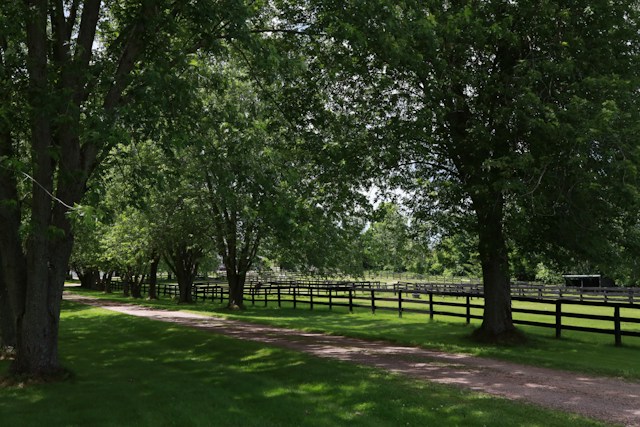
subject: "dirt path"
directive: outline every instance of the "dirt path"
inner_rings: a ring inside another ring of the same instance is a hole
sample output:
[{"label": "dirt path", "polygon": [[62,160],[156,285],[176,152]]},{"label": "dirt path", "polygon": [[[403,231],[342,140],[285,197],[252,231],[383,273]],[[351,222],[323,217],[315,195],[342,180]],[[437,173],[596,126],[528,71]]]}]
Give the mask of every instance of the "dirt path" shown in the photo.
[{"label": "dirt path", "polygon": [[595,377],[580,374],[522,365],[461,354],[455,354],[397,345],[379,341],[370,341],[254,324],[190,313],[155,309],[100,300],[72,294],[64,294],[66,299],[131,315],[184,325],[206,330],[240,339],[256,341],[324,357],[377,367],[418,379],[457,386],[506,398],[525,401],[546,407],[579,414],[607,422],[640,427],[640,384],[611,378]]}]

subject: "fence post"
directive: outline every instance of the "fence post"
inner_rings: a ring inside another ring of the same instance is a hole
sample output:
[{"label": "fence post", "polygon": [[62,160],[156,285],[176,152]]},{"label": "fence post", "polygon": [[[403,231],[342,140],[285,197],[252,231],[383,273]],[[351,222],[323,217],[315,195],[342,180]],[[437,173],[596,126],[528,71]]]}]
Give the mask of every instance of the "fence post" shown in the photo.
[{"label": "fence post", "polygon": [[372,314],[375,314],[375,308],[376,310],[375,303],[375,292],[372,288],[371,293],[371,306]]},{"label": "fence post", "polygon": [[310,289],[310,310],[313,310],[313,289],[312,287],[308,288]]},{"label": "fence post", "polygon": [[402,291],[399,291],[398,294],[398,312],[400,319],[402,316]]},{"label": "fence post", "polygon": [[556,332],[556,338],[560,338],[561,336],[562,324],[561,322],[562,314],[561,304],[562,304],[560,300],[557,300],[555,304],[556,304],[556,322],[555,326]]},{"label": "fence post", "polygon": [[330,286],[329,291],[329,309],[332,310],[332,290]]},{"label": "fence post", "polygon": [[349,312],[352,313],[353,311],[353,298],[352,289],[349,289]]},{"label": "fence post", "polygon": [[297,297],[296,299],[297,293],[297,287],[294,286],[293,289],[293,308],[296,309],[297,307]]},{"label": "fence post", "polygon": [[614,325],[615,341],[615,345],[617,346],[621,346],[622,344],[621,330],[620,317],[620,306],[616,305],[614,308]]},{"label": "fence post", "polygon": [[433,309],[433,293],[431,290],[429,293],[429,310],[430,320],[433,320],[434,316]]},{"label": "fence post", "polygon": [[267,288],[265,288],[264,291],[264,307],[267,307],[268,303],[268,295]]},{"label": "fence post", "polygon": [[[252,305],[253,307],[255,304],[255,294],[257,289],[254,285],[254,287],[252,287],[251,295]],[[220,288],[220,291],[222,295],[222,288]]]},{"label": "fence post", "polygon": [[281,308],[281,289],[278,285],[277,292],[278,307]]},{"label": "fence post", "polygon": [[471,317],[470,310],[470,298],[467,294],[466,299],[466,323],[469,324],[470,324]]}]

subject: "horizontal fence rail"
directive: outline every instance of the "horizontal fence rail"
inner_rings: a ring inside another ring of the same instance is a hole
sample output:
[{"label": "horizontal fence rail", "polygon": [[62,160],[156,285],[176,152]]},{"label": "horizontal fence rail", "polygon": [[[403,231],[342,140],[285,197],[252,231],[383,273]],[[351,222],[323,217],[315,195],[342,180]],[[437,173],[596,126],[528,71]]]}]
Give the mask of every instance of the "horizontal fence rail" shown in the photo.
[{"label": "horizontal fence rail", "polygon": [[[318,306],[326,306],[331,310],[335,307],[346,307],[350,313],[357,309],[367,309],[374,313],[378,311],[393,311],[400,317],[405,313],[416,313],[428,315],[431,320],[435,315],[462,318],[468,323],[473,319],[483,319],[478,312],[483,309],[483,287],[479,284],[423,283],[403,283],[389,284],[377,282],[356,281],[305,280],[301,282],[283,280],[265,283],[250,280],[245,287],[245,302],[267,306],[274,303],[281,308],[286,302],[294,308],[305,306],[312,310]],[[539,309],[512,307],[514,324],[553,329],[557,338],[566,330],[612,335],[616,345],[621,345],[623,336],[640,337],[640,328],[631,331],[624,326],[640,324],[640,304],[634,303],[637,297],[624,292],[617,294],[609,293],[607,298],[595,300],[593,295],[578,291],[592,288],[563,289],[559,292],[550,291],[544,287],[516,285],[512,289],[512,301],[526,302],[541,305]],[[229,296],[229,287],[220,280],[204,280],[193,283],[192,294],[195,301],[209,301],[223,303]],[[609,315],[576,313],[567,310],[570,306],[593,307],[605,307],[611,310]],[[179,291],[177,284],[161,283],[156,286],[157,295],[178,297]],[[611,327],[588,327],[569,324],[569,319],[582,319],[607,322]],[[115,279],[112,283],[112,290],[123,290],[123,283]],[[518,314],[536,315],[540,320],[519,319]],[[634,310],[634,317],[620,315],[623,309],[627,311]],[[148,292],[148,284],[143,284],[143,292]]]}]

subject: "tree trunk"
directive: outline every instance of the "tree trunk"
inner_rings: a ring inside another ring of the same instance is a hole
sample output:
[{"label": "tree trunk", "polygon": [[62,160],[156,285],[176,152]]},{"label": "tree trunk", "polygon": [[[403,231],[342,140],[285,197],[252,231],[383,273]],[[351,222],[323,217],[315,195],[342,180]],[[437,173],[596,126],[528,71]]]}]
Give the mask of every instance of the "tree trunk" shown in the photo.
[{"label": "tree trunk", "polygon": [[[58,377],[62,370],[58,358],[58,333],[61,299],[72,243],[68,219],[64,215],[67,211],[52,202],[51,195],[54,190],[54,160],[51,153],[54,146],[51,112],[45,106],[50,93],[47,68],[47,22],[48,2],[34,0],[30,6],[32,10],[27,15],[27,36],[29,83],[29,104],[32,108],[30,120],[33,182],[31,188],[30,230],[26,246],[25,282],[8,284],[20,288],[17,293],[25,298],[15,306],[17,338],[17,355],[11,367],[12,374],[40,378]],[[58,187],[59,200],[73,203],[79,199],[73,192],[75,185],[70,183],[70,188]],[[62,159],[68,153],[62,153]]]},{"label": "tree trunk", "polygon": [[0,264],[0,354],[2,353],[2,349],[8,347],[16,348],[17,342],[15,319],[14,312],[9,300],[9,296],[2,272],[2,267]]},{"label": "tree trunk", "polygon": [[193,303],[192,289],[193,283],[198,271],[199,260],[202,256],[202,252],[200,249],[188,248],[185,244],[174,247],[173,251],[165,256],[165,260],[170,268],[176,276],[178,282],[179,296],[179,303],[185,303],[189,304]]},{"label": "tree trunk", "polygon": [[508,252],[503,231],[503,210],[504,202],[500,194],[484,194],[472,196],[478,224],[479,246],[479,254],[482,267],[485,302],[482,325],[474,333],[475,338],[484,342],[515,342],[520,341],[524,338],[515,328],[512,321],[509,266]]},{"label": "tree trunk", "polygon": [[237,273],[232,270],[227,269],[227,278],[229,286],[229,299],[227,307],[234,310],[240,309],[244,309],[244,289],[246,278],[246,273]]},{"label": "tree trunk", "polygon": [[101,281],[101,290],[106,293],[112,293],[112,283],[113,271],[109,271],[111,272],[104,272]]},{"label": "tree trunk", "polygon": [[98,289],[98,283],[100,278],[100,274],[97,269],[79,270],[75,271],[80,279],[81,287],[87,289],[94,290]]},{"label": "tree trunk", "polygon": [[10,369],[14,375],[40,379],[59,378],[65,371],[60,365],[58,357],[58,336],[61,304],[67,266],[71,254],[72,242],[69,223],[64,229],[67,237],[50,241],[45,232],[31,234],[27,247],[26,300],[16,309],[17,342],[17,355]]},{"label": "tree trunk", "polygon": [[131,284],[130,286],[131,280],[131,276],[129,273],[125,273],[123,277],[122,276],[123,288],[123,294],[126,298],[130,296]]},{"label": "tree trunk", "polygon": [[153,300],[158,299],[157,294],[157,275],[160,258],[159,256],[154,256],[151,263],[150,267],[149,278],[149,284],[148,295],[149,299]]},{"label": "tree trunk", "polygon": [[144,274],[139,276],[137,275],[133,276],[131,282],[130,280],[131,296],[134,298],[142,298],[142,284],[144,280],[145,276]]},{"label": "tree trunk", "polygon": [[[27,105],[30,116],[30,147],[26,147],[30,155],[31,198],[28,202],[29,212],[21,212],[21,199],[17,197],[16,177],[0,167],[0,260],[3,278],[16,319],[16,357],[10,369],[12,374],[22,377],[39,378],[57,377],[63,371],[58,361],[58,331],[62,293],[73,241],[68,215],[70,207],[79,202],[86,189],[86,182],[96,163],[99,149],[106,144],[101,140],[89,138],[80,145],[82,103],[88,97],[86,81],[89,77],[96,26],[99,20],[102,1],[82,2],[82,16],[74,43],[61,36],[58,17],[63,17],[66,11],[64,3],[41,0],[27,0],[24,14],[27,52],[25,66],[28,76]],[[119,104],[129,76],[145,46],[144,32],[151,31],[145,24],[161,10],[152,2],[143,2],[140,12],[145,22],[132,26],[122,45],[121,60],[103,102],[104,117],[109,116]],[[0,126],[0,157],[15,158],[9,134]],[[29,218],[27,244],[23,246],[20,234],[22,217]],[[70,46],[75,46],[76,54],[70,54]],[[47,24],[50,11],[52,18],[51,27]]]},{"label": "tree trunk", "polygon": [[190,275],[188,271],[183,271],[179,270],[175,272],[178,281],[179,295],[179,304],[192,304],[193,302],[192,288],[193,286],[194,275]]}]

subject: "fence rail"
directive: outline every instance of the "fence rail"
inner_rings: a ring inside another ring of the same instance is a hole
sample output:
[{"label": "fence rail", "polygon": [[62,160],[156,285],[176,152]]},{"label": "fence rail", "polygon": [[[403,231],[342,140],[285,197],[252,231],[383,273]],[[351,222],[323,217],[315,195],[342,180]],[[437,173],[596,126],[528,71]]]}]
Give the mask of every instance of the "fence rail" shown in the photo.
[{"label": "fence rail", "polygon": [[[317,306],[327,306],[331,310],[335,307],[347,307],[350,313],[357,309],[367,309],[374,313],[378,311],[394,311],[401,317],[405,313],[416,313],[428,315],[431,320],[437,315],[463,318],[468,324],[473,319],[483,319],[477,312],[485,306],[477,301],[483,299],[483,287],[479,284],[407,283],[386,284],[378,282],[324,281],[307,280],[303,282],[283,281],[264,283],[253,281],[246,284],[244,299],[252,304],[277,304],[280,308],[285,302],[295,307],[306,305],[312,310]],[[640,327],[632,331],[626,326],[640,324],[640,304],[635,303],[638,297],[635,293],[624,293],[602,292],[605,300],[594,301],[593,296],[578,292],[588,288],[577,288],[568,293],[565,287],[561,293],[533,286],[517,286],[512,289],[512,301],[517,301],[552,306],[552,310],[512,307],[514,324],[554,329],[557,339],[566,330],[613,335],[615,344],[621,345],[623,336],[640,337]],[[194,283],[192,293],[194,300],[224,302],[229,296],[228,286],[218,281],[203,281]],[[577,313],[564,310],[569,306],[596,307],[608,307],[611,311],[610,315]],[[567,324],[567,319],[582,319],[609,322],[611,327],[590,327]],[[157,294],[167,296],[178,296],[178,285],[162,283],[157,285]],[[542,317],[545,321],[520,319],[517,314],[528,314]],[[121,290],[124,284],[117,280],[112,283],[112,290]],[[634,311],[635,317],[621,316],[621,309]],[[143,283],[143,292],[148,291],[148,285]]]}]

